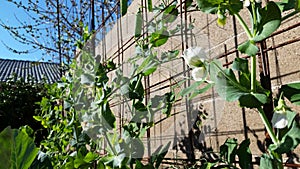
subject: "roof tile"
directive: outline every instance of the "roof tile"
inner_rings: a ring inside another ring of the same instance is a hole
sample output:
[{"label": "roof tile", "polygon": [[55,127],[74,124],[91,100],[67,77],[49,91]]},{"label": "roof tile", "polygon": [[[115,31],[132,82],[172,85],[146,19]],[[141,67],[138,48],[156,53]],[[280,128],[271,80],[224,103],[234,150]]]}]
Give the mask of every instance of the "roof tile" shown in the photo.
[{"label": "roof tile", "polygon": [[53,83],[58,81],[60,78],[59,70],[60,68],[59,64],[54,63],[38,62],[26,61],[18,60],[0,59],[0,81],[6,81],[15,74],[19,78],[23,78],[26,80],[29,78],[33,78],[36,83],[40,83],[44,81],[42,80],[45,79],[45,82],[49,83]]}]

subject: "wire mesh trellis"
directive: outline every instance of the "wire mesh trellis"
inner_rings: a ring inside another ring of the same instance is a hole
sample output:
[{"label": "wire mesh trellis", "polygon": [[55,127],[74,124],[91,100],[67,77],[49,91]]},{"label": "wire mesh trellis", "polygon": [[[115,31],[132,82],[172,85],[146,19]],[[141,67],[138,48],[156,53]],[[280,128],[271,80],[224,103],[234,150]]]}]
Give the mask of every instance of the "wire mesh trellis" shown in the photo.
[{"label": "wire mesh trellis", "polygon": [[[168,140],[172,140],[172,148],[171,153],[166,159],[180,160],[185,159],[196,159],[200,156],[194,153],[201,151],[205,151],[211,148],[217,152],[220,144],[228,137],[237,137],[241,139],[249,138],[253,141],[261,142],[265,139],[263,125],[256,121],[257,117],[254,112],[239,108],[230,104],[225,104],[219,100],[218,95],[213,90],[191,100],[184,98],[177,100],[174,106],[171,118],[167,119],[158,114],[155,120],[155,127],[148,130],[145,139],[149,156],[152,149],[160,145],[165,144]],[[215,25],[216,18],[199,12],[188,13],[184,6],[186,1],[180,0],[177,6],[180,12],[177,22],[182,26],[180,36],[171,39],[171,43],[161,48],[162,52],[165,48],[185,50],[189,47],[199,45],[207,48],[211,57],[218,58],[222,63],[224,67],[230,66],[235,57],[249,58],[246,56],[240,55],[237,49],[238,45],[243,42],[245,33],[241,31],[234,18],[228,21],[227,26],[221,28]],[[260,79],[267,89],[274,90],[274,86],[281,85],[285,83],[299,80],[300,70],[298,66],[286,67],[287,65],[296,64],[300,53],[298,53],[297,46],[300,40],[298,31],[299,27],[299,16],[293,17],[293,19],[283,23],[282,27],[263,42],[259,44],[260,48],[259,58],[260,74]],[[120,65],[125,74],[130,71],[130,67],[125,63],[128,58],[134,55],[134,48],[135,42],[133,30],[134,26],[133,22],[134,18],[130,10],[135,11],[138,6],[136,3],[142,4],[148,4],[143,0],[139,1],[135,1],[129,9],[129,14],[116,20],[114,25],[104,25],[98,29],[99,35],[95,51],[104,60],[113,60]],[[190,76],[189,70],[180,57],[169,65],[162,65],[156,73],[144,79],[146,98],[146,103],[153,96],[161,91],[168,90],[177,85],[181,79]],[[207,123],[197,130],[194,126],[195,122],[198,117],[198,111],[202,104],[206,104],[207,111],[211,118]],[[119,125],[122,126],[126,116],[126,103],[122,101],[118,101],[112,107],[117,110],[119,119]],[[192,23],[194,19],[201,22],[195,24],[195,29],[188,31],[188,25]],[[151,23],[151,18],[147,10],[143,10],[144,18]],[[187,80],[183,85],[183,89],[192,84],[193,81]],[[259,148],[256,148],[253,153],[260,154]],[[290,55],[285,57],[285,51],[290,51]],[[270,118],[272,108],[268,107],[269,116]],[[282,60],[294,63],[281,63]],[[144,28],[144,34],[148,33]],[[220,30],[226,33],[220,34]],[[259,145],[253,145],[254,148]]]}]

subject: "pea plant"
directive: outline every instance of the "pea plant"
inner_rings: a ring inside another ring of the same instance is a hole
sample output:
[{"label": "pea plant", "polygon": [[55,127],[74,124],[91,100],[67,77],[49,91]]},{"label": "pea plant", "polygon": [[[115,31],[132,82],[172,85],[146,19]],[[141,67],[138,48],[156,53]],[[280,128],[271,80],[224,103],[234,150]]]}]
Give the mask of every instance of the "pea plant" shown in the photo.
[{"label": "pea plant", "polygon": [[[163,94],[148,98],[148,102],[145,102],[145,88],[143,82],[144,78],[154,73],[161,64],[174,60],[179,54],[179,50],[164,51],[159,55],[158,48],[165,44],[171,36],[179,30],[175,28],[174,30],[168,28],[168,24],[174,22],[178,14],[176,4],[163,4],[153,10],[160,14],[153,22],[147,23],[143,20],[141,10],[136,13],[136,25],[134,38],[136,43],[136,53],[129,60],[122,63],[130,65],[131,69],[129,74],[125,75],[121,65],[117,65],[112,61],[106,61],[102,63],[95,62],[96,58],[92,55],[88,44],[83,49],[74,70],[74,88],[73,94],[76,96],[75,104],[75,108],[83,125],[83,131],[89,135],[105,153],[97,163],[112,168],[158,168],[160,165],[169,148],[170,142],[162,146],[152,153],[148,164],[143,163],[139,160],[144,157],[145,146],[141,139],[145,136],[146,131],[155,125],[154,114],[161,113],[167,117],[171,116],[171,112],[172,106],[175,101],[175,96],[172,90]],[[126,115],[127,119],[117,119],[111,105],[117,100],[125,103],[127,108]],[[123,120],[123,126],[117,126],[117,120]],[[142,39],[141,36],[147,29],[147,34]],[[166,17],[171,18],[166,21]],[[146,23],[147,27],[143,27]],[[103,148],[105,144],[107,148]]]},{"label": "pea plant", "polygon": [[[151,11],[155,11],[159,14],[154,21],[143,27],[144,21],[140,10],[136,16],[137,23],[134,37],[136,44],[136,54],[125,62],[132,67],[132,72],[128,75],[124,75],[121,65],[117,65],[110,60],[98,62],[90,45],[93,39],[86,26],[81,40],[77,41],[77,46],[81,51],[79,57],[68,66],[68,70],[59,82],[51,85],[45,85],[48,94],[39,103],[42,113],[34,117],[48,131],[48,135],[41,141],[39,149],[35,146],[30,136],[31,129],[24,128],[19,130],[7,128],[0,135],[0,141],[3,145],[12,144],[6,149],[0,150],[0,155],[10,154],[7,159],[10,163],[5,163],[4,168],[81,168],[121,168],[152,169],[159,167],[170,146],[170,142],[161,146],[151,154],[147,163],[141,161],[145,154],[145,146],[142,140],[147,130],[155,125],[154,115],[161,112],[166,118],[171,116],[171,111],[175,98],[173,90],[157,95],[145,102],[145,88],[143,82],[144,78],[154,73],[161,64],[171,61],[178,56],[179,50],[157,52],[158,48],[166,43],[170,37],[180,29],[169,29],[168,24],[174,22],[178,14],[176,4],[163,3],[159,7],[151,8]],[[125,119],[123,125],[117,125],[117,113],[113,111],[112,106],[115,100],[122,100],[128,107],[129,119]],[[148,30],[147,36],[140,39],[140,35]],[[23,145],[21,140],[26,140]],[[26,152],[18,154],[22,150]]]},{"label": "pea plant", "polygon": [[[256,55],[259,50],[256,44],[270,36],[280,25],[283,20],[297,13],[300,9],[299,7],[300,1],[287,1],[277,2],[269,1],[263,6],[261,0],[213,0],[197,0],[198,7],[203,12],[210,14],[216,14],[218,18],[217,22],[220,26],[226,24],[226,19],[228,15],[235,16],[246,33],[248,38],[245,42],[238,46],[238,50],[242,53],[250,56],[250,67],[247,59],[237,58],[233,61],[232,67],[225,69],[218,60],[212,59],[210,60],[206,58],[206,52],[202,49],[198,47],[193,47],[186,50],[183,55],[186,62],[192,70],[191,74],[197,85],[193,85],[183,91],[184,95],[192,91],[192,95],[196,95],[204,92],[208,88],[214,86],[220,97],[230,102],[235,101],[239,101],[239,106],[252,109],[257,110],[266,129],[272,141],[268,148],[267,152],[262,155],[260,161],[260,168],[271,168],[282,169],[284,162],[281,155],[288,153],[296,148],[300,141],[300,127],[295,114],[285,103],[284,98],[288,99],[293,103],[298,104],[299,83],[283,85],[280,90],[281,94],[274,111],[272,120],[270,124],[263,109],[263,105],[269,102],[270,91],[264,89],[260,83],[256,79]],[[239,146],[236,139],[228,139],[220,148],[220,157],[219,161],[213,162],[206,162],[201,168],[226,167],[237,168],[234,164],[236,154],[239,158],[239,164],[241,168],[249,168],[251,165],[251,152],[249,148],[250,140],[245,140]],[[249,16],[251,20],[250,25],[247,25],[245,19],[240,15],[242,8],[247,8],[249,12]],[[199,90],[198,85],[206,82],[207,87]],[[289,15],[282,17],[282,12],[291,11]],[[236,77],[237,73],[240,76]]]}]

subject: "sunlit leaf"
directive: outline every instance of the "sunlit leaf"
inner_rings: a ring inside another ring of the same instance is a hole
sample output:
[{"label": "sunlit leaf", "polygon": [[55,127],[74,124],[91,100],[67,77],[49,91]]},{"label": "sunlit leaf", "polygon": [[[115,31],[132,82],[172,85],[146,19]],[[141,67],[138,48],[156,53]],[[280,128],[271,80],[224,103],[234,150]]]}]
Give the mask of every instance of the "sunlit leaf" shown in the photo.
[{"label": "sunlit leaf", "polygon": [[275,159],[268,154],[263,154],[260,159],[260,167],[258,168],[263,169],[272,169],[276,168],[275,169],[277,168],[273,161]]},{"label": "sunlit leaf", "polygon": [[142,29],[143,23],[142,12],[139,10],[136,15],[136,20],[135,31],[135,35],[133,36],[137,37],[141,36]]},{"label": "sunlit leaf", "polygon": [[195,91],[196,91],[200,84],[201,86],[201,84],[205,82],[203,81],[198,81],[194,83],[187,87],[182,90],[181,90],[180,94],[181,96],[185,96]]},{"label": "sunlit leaf", "polygon": [[263,89],[262,87],[257,84],[257,93],[255,93],[251,92],[250,85],[241,85],[244,84],[250,84],[249,75],[245,76],[245,78],[241,78],[242,82],[237,80],[234,73],[231,69],[227,69],[220,71],[219,70],[217,78],[215,80],[215,84],[217,92],[221,97],[227,101],[239,101],[241,107],[245,107],[252,108],[259,107],[268,102],[268,92]]},{"label": "sunlit leaf", "polygon": [[248,41],[245,42],[238,46],[238,50],[242,53],[247,54],[249,56],[255,56],[256,54],[259,50],[257,46],[256,46],[254,42],[248,40]]},{"label": "sunlit leaf", "polygon": [[[258,24],[257,33],[255,37],[253,37],[253,40],[257,42],[263,40],[269,36],[280,26],[281,22],[281,12],[277,4],[272,1],[271,1],[263,8],[259,10],[260,18],[260,19],[258,22]],[[252,54],[251,56],[253,56]]]},{"label": "sunlit leaf", "polygon": [[158,47],[166,43],[169,37],[169,32],[164,28],[151,34],[150,42],[154,47]]},{"label": "sunlit leaf", "polygon": [[230,164],[234,162],[235,161],[235,157],[237,148],[237,140],[233,138],[234,139],[230,138],[226,140],[224,144],[220,146],[220,155],[225,159],[228,164]]},{"label": "sunlit leaf", "polygon": [[177,10],[176,5],[172,5],[168,6],[164,11],[163,16],[163,21],[167,22],[165,23],[170,23],[174,21],[175,21],[175,20],[177,17],[179,13],[178,8]]}]

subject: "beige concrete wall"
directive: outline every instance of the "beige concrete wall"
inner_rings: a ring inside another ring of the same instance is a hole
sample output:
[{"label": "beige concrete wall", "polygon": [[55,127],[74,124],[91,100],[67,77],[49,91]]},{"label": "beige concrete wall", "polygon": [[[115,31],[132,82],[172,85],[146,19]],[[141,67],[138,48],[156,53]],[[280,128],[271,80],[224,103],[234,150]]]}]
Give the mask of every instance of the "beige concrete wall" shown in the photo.
[{"label": "beige concrete wall", "polygon": [[[191,111],[187,112],[186,105],[190,106],[194,112],[198,110],[199,105],[203,105],[208,114],[208,119],[203,123],[202,132],[199,137],[194,139],[199,142],[205,142],[207,147],[212,147],[214,151],[218,151],[218,147],[228,138],[237,138],[240,143],[244,138],[244,130],[242,116],[242,111],[237,102],[231,103],[227,103],[217,96],[216,92],[211,90],[204,94],[199,96],[187,102],[185,98],[180,98],[173,108],[173,113],[179,113],[173,116],[151,128],[151,137],[150,141],[152,150],[161,145],[171,141],[173,147],[168,156],[177,158],[181,157],[186,158],[184,153],[180,152],[180,146],[181,142],[188,134],[191,129],[191,124],[197,116]],[[209,15],[199,12],[188,13],[188,17],[195,21],[194,24],[195,28],[192,31],[193,36],[187,36],[188,41],[182,40],[180,36],[171,38],[167,44],[157,49],[160,52],[174,49],[178,49],[182,51],[181,46],[182,41],[189,46],[200,46],[207,49],[210,57],[213,58],[225,53],[224,44],[230,52],[235,49],[233,25],[232,17],[228,17],[227,23],[223,28],[217,25],[215,15]],[[134,15],[140,5],[139,1],[135,0],[128,10],[128,14],[121,18],[120,24],[115,24],[106,36],[105,48],[106,52],[106,58],[113,58],[115,62],[118,61],[123,68],[123,74],[128,75],[131,70],[131,65],[124,62],[129,58],[135,55],[135,50],[134,45],[128,45],[135,42],[131,39],[134,32],[135,20]],[[300,80],[300,59],[299,42],[291,44],[268,52],[269,57],[272,85],[275,93],[278,86],[288,83]],[[150,76],[150,86],[154,85],[171,77],[172,79],[150,89],[151,92],[150,97],[163,93],[171,88],[166,88],[162,90],[157,90],[161,87],[176,83],[185,78],[181,73],[184,67],[187,68],[183,63],[181,58],[169,63],[162,65],[154,74]],[[258,148],[257,142],[263,142],[265,137],[263,126],[257,111],[246,109],[246,113],[247,125],[250,129],[248,136],[251,140],[250,148],[253,154],[257,155],[262,154]],[[274,37],[267,39],[267,48],[274,46],[299,37],[300,34],[299,27],[292,30]],[[283,23],[279,30],[281,30],[300,21],[299,16]],[[238,43],[242,43],[246,37],[239,24],[237,24]],[[95,52],[101,55],[103,54],[103,42],[100,42]],[[162,120],[165,116],[161,114],[155,114],[155,121]],[[236,57],[235,53],[228,56],[228,62],[232,61]],[[128,48],[121,54],[118,48],[123,45],[123,49]],[[175,90],[179,91],[185,87],[181,86]],[[225,64],[225,58],[221,58],[221,62]],[[188,119],[188,113],[191,113],[191,119]],[[243,16],[246,16],[247,11],[243,11]],[[177,23],[181,22],[179,17]],[[194,83],[192,80],[188,83]]]}]

